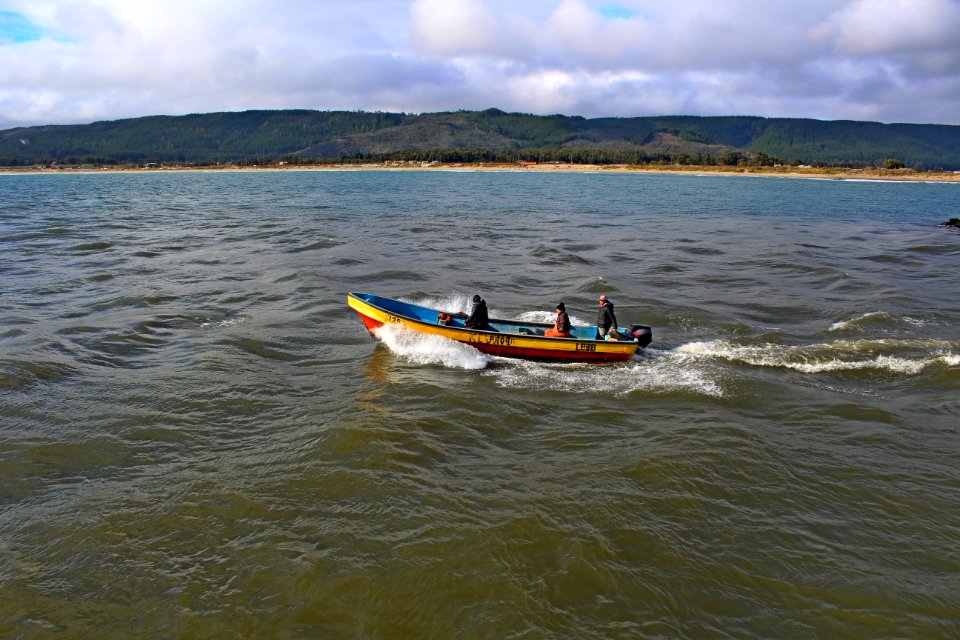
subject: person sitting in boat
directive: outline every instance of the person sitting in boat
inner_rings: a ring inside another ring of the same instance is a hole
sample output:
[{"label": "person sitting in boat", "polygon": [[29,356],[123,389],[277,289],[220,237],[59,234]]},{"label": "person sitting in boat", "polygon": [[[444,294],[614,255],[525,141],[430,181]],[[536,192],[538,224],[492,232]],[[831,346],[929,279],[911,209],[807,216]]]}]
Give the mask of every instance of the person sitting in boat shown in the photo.
[{"label": "person sitting in boat", "polygon": [[604,339],[609,336],[613,339],[617,339],[617,333],[618,325],[614,312],[613,303],[609,301],[606,295],[601,295],[599,299],[600,310],[599,311],[597,325],[598,333],[596,339]]},{"label": "person sitting in boat", "polygon": [[564,302],[559,302],[556,307],[557,317],[554,327],[546,330],[543,334],[548,337],[570,337],[571,333],[571,325],[568,314],[566,312]]},{"label": "person sitting in boat", "polygon": [[470,315],[465,322],[465,326],[475,329],[484,330],[488,328],[488,320],[489,322],[487,307],[485,301],[478,295],[473,295],[473,307]]}]

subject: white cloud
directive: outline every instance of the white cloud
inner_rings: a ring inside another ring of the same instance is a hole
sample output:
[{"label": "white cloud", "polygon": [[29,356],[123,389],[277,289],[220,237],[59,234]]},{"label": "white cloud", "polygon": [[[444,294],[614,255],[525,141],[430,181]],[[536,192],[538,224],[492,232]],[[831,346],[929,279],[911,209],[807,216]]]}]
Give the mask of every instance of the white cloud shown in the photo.
[{"label": "white cloud", "polygon": [[0,0],[0,15],[6,16],[7,34],[0,33],[0,126],[77,122],[152,114],[266,108],[296,108],[424,111],[496,107],[526,112],[586,115],[728,114],[960,123],[960,37],[960,3],[955,0],[809,0],[799,3],[752,0],[663,2],[659,0],[410,0],[356,0],[345,2],[230,0],[168,0],[162,3],[119,0]]},{"label": "white cloud", "polygon": [[953,0],[858,0],[836,11],[810,30],[814,36],[829,39],[838,51],[859,55],[938,51],[957,48],[960,31],[960,4]]},{"label": "white cloud", "polygon": [[495,15],[487,12],[479,0],[420,0],[412,4],[411,11],[411,28],[421,50],[431,55],[448,56],[466,56],[476,54],[488,54],[497,48],[500,34],[504,33],[504,26],[499,23]]}]

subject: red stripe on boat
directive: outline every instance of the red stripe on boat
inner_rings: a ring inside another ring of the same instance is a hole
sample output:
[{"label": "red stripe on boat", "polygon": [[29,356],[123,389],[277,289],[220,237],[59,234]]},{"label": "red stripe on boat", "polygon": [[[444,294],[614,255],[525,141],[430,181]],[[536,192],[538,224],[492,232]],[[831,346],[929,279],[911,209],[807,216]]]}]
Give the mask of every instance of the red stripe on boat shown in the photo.
[{"label": "red stripe on boat", "polygon": [[521,358],[530,360],[560,362],[615,362],[628,360],[634,355],[630,353],[609,353],[562,351],[530,348],[495,346],[470,343],[463,343],[468,344],[482,352],[495,356]]},{"label": "red stripe on boat", "polygon": [[372,336],[374,330],[382,326],[385,324],[381,322],[364,315],[358,312],[358,316],[359,315],[363,323]]}]

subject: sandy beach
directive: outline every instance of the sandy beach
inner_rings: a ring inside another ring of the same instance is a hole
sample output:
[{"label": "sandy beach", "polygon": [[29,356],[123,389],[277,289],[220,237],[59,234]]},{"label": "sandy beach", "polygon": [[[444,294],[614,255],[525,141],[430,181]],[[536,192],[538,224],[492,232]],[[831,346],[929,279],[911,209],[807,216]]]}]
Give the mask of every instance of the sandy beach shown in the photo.
[{"label": "sandy beach", "polygon": [[292,171],[483,171],[553,173],[671,174],[730,175],[847,180],[916,181],[960,182],[960,172],[946,171],[936,172],[907,169],[872,169],[784,167],[686,165],[631,165],[496,163],[438,163],[389,161],[382,163],[339,163],[308,165],[277,165],[255,166],[229,164],[196,166],[161,165],[148,167],[124,166],[92,167],[88,166],[26,167],[0,167],[0,174],[23,174],[141,172]]}]

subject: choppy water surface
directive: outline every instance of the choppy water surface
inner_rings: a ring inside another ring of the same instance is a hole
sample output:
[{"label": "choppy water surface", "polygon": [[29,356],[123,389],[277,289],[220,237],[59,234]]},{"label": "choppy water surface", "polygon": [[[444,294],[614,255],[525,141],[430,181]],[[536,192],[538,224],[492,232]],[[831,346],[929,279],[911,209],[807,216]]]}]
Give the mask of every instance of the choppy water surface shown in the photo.
[{"label": "choppy water surface", "polygon": [[[935,226],[960,210],[960,185],[838,182],[738,177],[491,173],[265,172],[261,173],[0,176],[0,636],[28,638],[297,637],[352,638],[956,638],[960,632],[960,234]],[[599,292],[614,299],[621,322],[654,326],[653,348],[617,366],[543,365],[488,358],[467,347],[390,331],[375,345],[344,302],[352,289],[456,308],[480,292],[497,316],[546,319],[562,299],[576,322],[593,322]]]}]

